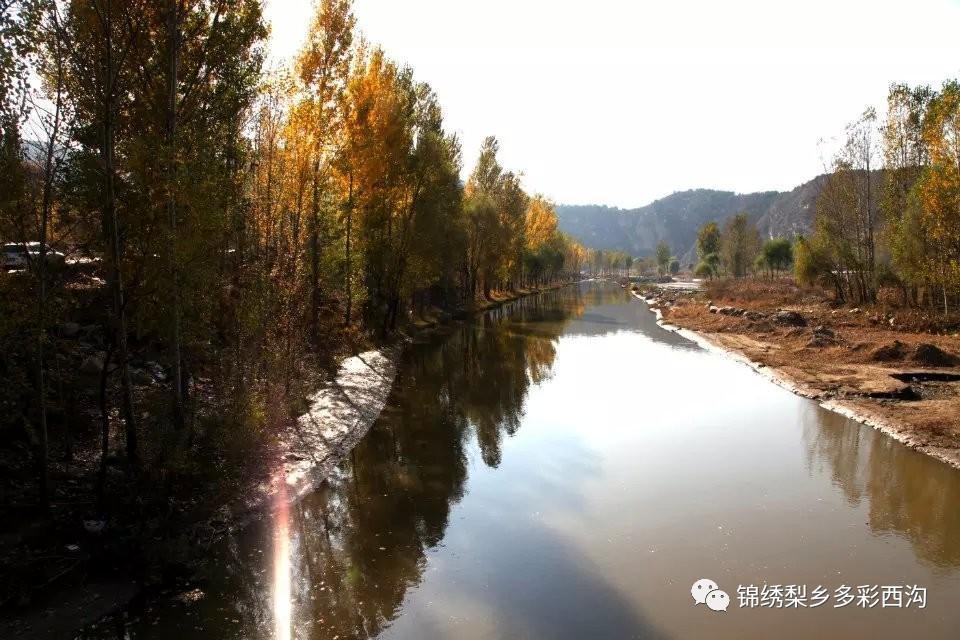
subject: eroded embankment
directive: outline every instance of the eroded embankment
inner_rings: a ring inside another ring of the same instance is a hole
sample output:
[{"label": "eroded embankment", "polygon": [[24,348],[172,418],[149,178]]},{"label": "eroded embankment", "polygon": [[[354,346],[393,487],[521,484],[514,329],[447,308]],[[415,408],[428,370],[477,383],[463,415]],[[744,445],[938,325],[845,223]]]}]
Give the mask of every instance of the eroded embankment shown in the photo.
[{"label": "eroded embankment", "polygon": [[293,501],[317,486],[366,434],[381,412],[389,395],[395,376],[400,347],[394,346],[376,350],[371,350],[346,359],[340,365],[334,379],[309,398],[309,410],[287,428],[280,438],[280,463],[268,485],[262,488],[262,496],[272,497],[278,494],[278,483],[286,483],[284,494]]},{"label": "eroded embankment", "polygon": [[[692,303],[685,305],[685,313],[672,313],[672,304],[667,306],[666,317],[660,307],[661,301],[633,290],[632,295],[649,306],[663,328],[675,331],[705,348],[725,355],[745,364],[773,382],[799,395],[817,401],[821,406],[879,430],[907,446],[960,469],[960,435],[954,422],[960,419],[960,401],[952,387],[960,384],[960,371],[955,367],[916,367],[904,362],[885,363],[879,362],[845,362],[839,350],[862,350],[861,344],[846,344],[831,330],[831,340],[824,344],[816,344],[818,326],[802,336],[795,328],[782,335],[765,327],[761,333],[751,335],[749,331],[706,330],[691,311]],[[946,384],[936,378],[950,378]],[[806,343],[793,344],[798,338]]]}]

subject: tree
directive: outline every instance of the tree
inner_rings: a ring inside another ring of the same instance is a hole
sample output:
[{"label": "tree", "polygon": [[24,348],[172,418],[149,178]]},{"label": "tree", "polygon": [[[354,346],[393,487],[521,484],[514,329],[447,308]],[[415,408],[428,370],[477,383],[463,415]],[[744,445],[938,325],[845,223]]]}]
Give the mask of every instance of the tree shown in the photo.
[{"label": "tree", "polygon": [[664,275],[668,273],[671,256],[671,251],[669,245],[661,241],[656,248],[656,259],[660,275]]},{"label": "tree", "polygon": [[858,302],[868,302],[876,299],[876,272],[877,260],[876,241],[878,225],[877,196],[879,185],[872,175],[876,151],[873,139],[876,114],[869,108],[858,120],[846,127],[846,143],[834,159],[833,173],[829,177],[818,198],[814,224],[815,232],[812,241],[824,250],[834,265],[832,269],[842,274],[848,295]]},{"label": "tree", "polygon": [[698,231],[697,246],[697,254],[702,261],[707,255],[719,253],[721,248],[721,235],[720,230],[716,222],[711,221],[703,225]]},{"label": "tree", "polygon": [[675,276],[679,273],[680,269],[680,261],[674,257],[670,263],[669,270],[671,274]]},{"label": "tree", "polygon": [[949,291],[960,290],[960,162],[960,83],[952,81],[945,84],[938,96],[931,101],[923,129],[923,139],[930,155],[930,163],[917,184],[919,198],[922,209],[921,224],[934,251],[934,259],[927,269],[927,275],[941,286],[944,314],[949,312]]},{"label": "tree", "polygon": [[825,249],[803,236],[798,236],[794,245],[794,276],[800,284],[807,285],[829,282],[834,286],[838,299],[844,300],[844,292],[839,275],[831,267],[830,259]]},{"label": "tree", "polygon": [[341,162],[336,163],[342,190],[346,192],[343,213],[345,248],[345,264],[344,291],[346,298],[344,324],[351,324],[353,296],[351,243],[353,238],[354,176],[349,160],[351,152],[337,146],[363,143],[353,138],[336,140],[343,118],[351,105],[344,98],[349,76],[355,23],[350,0],[323,0],[318,4],[297,63],[297,71],[301,84],[302,98],[298,106],[300,127],[299,132],[308,140],[311,188],[310,193],[309,245],[310,257],[310,298],[311,302],[310,325],[314,341],[318,340],[318,323],[320,300],[320,245],[322,197],[321,193],[322,173],[334,154],[339,153]]},{"label": "tree", "polygon": [[789,239],[780,237],[768,240],[764,244],[761,253],[765,266],[775,272],[787,270],[793,262],[793,246]]},{"label": "tree", "polygon": [[488,137],[483,142],[478,160],[466,186],[465,198],[478,203],[470,211],[486,213],[486,218],[475,218],[467,230],[470,237],[470,246],[480,253],[474,259],[480,272],[472,276],[473,281],[482,280],[484,297],[489,298],[492,287],[509,283],[517,274],[521,265],[524,242],[525,218],[529,199],[521,187],[519,176],[511,171],[504,171],[497,158],[499,145],[495,137]]},{"label": "tree", "polygon": [[735,277],[739,278],[747,274],[748,270],[753,264],[756,255],[759,249],[759,235],[755,227],[750,221],[747,212],[742,212],[726,220],[722,236],[722,257],[728,271]]},{"label": "tree", "polygon": [[66,94],[72,97],[82,144],[88,145],[99,154],[101,181],[99,197],[108,268],[108,285],[112,295],[112,318],[105,324],[117,349],[122,389],[122,413],[124,417],[127,458],[132,467],[139,459],[137,432],[129,364],[127,295],[123,263],[124,253],[121,213],[117,197],[117,132],[125,133],[132,124],[129,116],[133,100],[134,62],[142,58],[147,36],[144,25],[147,8],[142,1],[95,0],[86,4],[78,0],[71,3],[64,20],[65,47],[70,53],[65,64]]}]

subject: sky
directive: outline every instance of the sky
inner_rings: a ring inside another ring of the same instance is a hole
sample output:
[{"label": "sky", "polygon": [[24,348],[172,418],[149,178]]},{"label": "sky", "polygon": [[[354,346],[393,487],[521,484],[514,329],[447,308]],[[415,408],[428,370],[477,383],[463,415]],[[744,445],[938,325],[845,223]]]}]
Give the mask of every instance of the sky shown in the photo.
[{"label": "sky", "polygon": [[[888,86],[894,82],[939,86],[947,78],[960,77],[960,0],[779,0],[589,0],[355,0],[354,10],[360,32],[434,88],[444,109],[446,126],[461,138],[467,175],[484,137],[495,134],[500,143],[502,165],[523,174],[525,188],[560,203],[636,207],[679,190],[703,187],[734,191],[789,190],[822,172],[844,127],[871,105],[882,115]],[[270,52],[276,61],[290,60],[301,44],[313,10],[312,0],[266,0],[266,15],[272,26]]]}]

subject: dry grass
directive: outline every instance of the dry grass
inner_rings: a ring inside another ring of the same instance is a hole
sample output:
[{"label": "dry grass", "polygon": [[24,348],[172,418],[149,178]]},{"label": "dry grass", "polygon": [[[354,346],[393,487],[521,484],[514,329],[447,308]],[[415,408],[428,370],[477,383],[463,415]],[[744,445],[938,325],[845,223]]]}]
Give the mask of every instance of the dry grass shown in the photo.
[{"label": "dry grass", "polygon": [[734,302],[761,302],[768,305],[813,304],[830,302],[831,295],[821,287],[806,287],[798,285],[792,278],[769,279],[745,278],[740,279],[728,278],[706,281],[705,291],[710,299]]}]

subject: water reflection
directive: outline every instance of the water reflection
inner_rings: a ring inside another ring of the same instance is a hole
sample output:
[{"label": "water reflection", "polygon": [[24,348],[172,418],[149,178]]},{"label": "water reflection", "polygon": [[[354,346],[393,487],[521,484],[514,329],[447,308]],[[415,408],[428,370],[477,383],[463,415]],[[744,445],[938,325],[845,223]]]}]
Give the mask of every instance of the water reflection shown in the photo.
[{"label": "water reflection", "polygon": [[[772,614],[749,627],[731,611],[722,624],[691,610],[685,578],[712,566],[724,584],[767,579],[825,581],[839,575],[865,579],[864,565],[895,565],[883,578],[928,581],[930,571],[916,566],[916,558],[950,577],[929,585],[945,598],[960,594],[954,574],[960,577],[960,481],[955,471],[777,388],[740,365],[726,361],[657,326],[653,315],[615,286],[589,285],[522,300],[484,315],[406,353],[386,410],[365,438],[321,488],[235,536],[216,549],[201,585],[208,597],[187,606],[174,599],[157,603],[126,627],[132,638],[365,638],[816,637]],[[806,613],[826,637],[856,636],[871,620]],[[929,623],[930,637],[947,637],[950,609]],[[915,621],[887,617],[880,630],[894,635]],[[869,544],[889,536],[900,546]]]},{"label": "water reflection", "polygon": [[960,485],[956,478],[956,471],[900,444],[876,430],[850,427],[848,419],[812,404],[806,404],[802,420],[807,464],[811,470],[827,472],[851,505],[856,506],[866,503],[870,529],[877,534],[891,534],[901,536],[909,540],[919,558],[932,565],[944,568],[960,568]]},{"label": "water reflection", "polygon": [[[468,470],[466,445],[474,437],[485,465],[495,468],[502,460],[502,440],[519,429],[525,398],[531,385],[547,380],[556,355],[554,343],[566,322],[583,310],[576,296],[563,306],[532,297],[483,316],[476,323],[460,327],[438,344],[418,345],[404,358],[389,405],[379,421],[326,486],[290,508],[291,533],[296,540],[292,581],[301,587],[294,595],[293,620],[297,637],[371,637],[395,618],[406,591],[421,580],[427,550],[442,542],[452,506],[462,498]],[[536,333],[521,330],[535,319]]]}]

